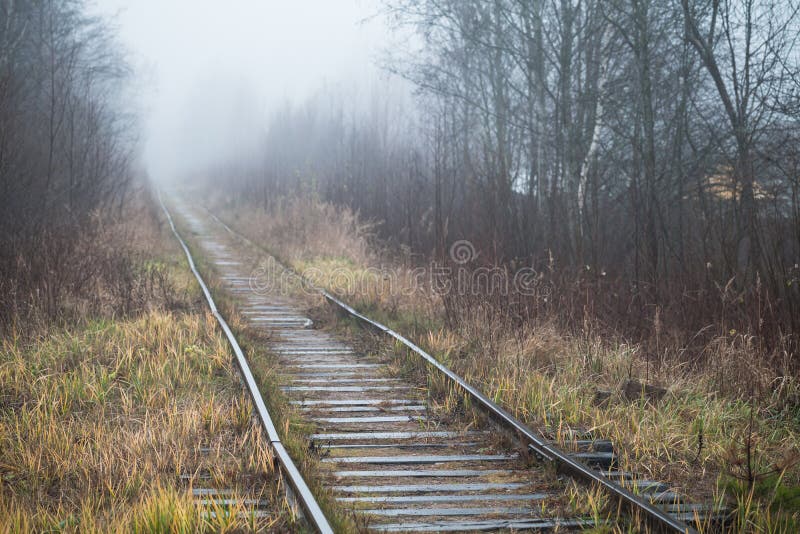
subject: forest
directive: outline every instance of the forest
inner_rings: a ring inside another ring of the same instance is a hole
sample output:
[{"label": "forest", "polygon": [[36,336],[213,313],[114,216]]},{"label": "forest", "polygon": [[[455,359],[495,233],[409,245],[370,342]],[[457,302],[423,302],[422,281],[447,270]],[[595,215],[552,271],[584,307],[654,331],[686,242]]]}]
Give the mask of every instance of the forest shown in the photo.
[{"label": "forest", "polygon": [[129,67],[106,21],[89,15],[81,2],[9,2],[0,3],[0,187],[2,199],[0,218],[0,324],[39,317],[54,318],[75,307],[100,307],[110,292],[127,301],[135,297],[126,252],[109,249],[109,228],[129,204],[126,200],[134,189],[136,172],[134,157],[135,119],[123,103],[124,84],[129,81]]},{"label": "forest", "polygon": [[521,267],[532,268],[557,297],[545,303],[521,296],[498,303],[525,319],[555,315],[567,327],[582,327],[587,315],[602,327],[640,340],[652,337],[655,330],[667,330],[690,362],[710,339],[731,332],[744,333],[779,367],[796,373],[800,311],[800,123],[799,30],[798,3],[751,0],[673,1],[410,0],[385,2],[382,12],[393,29],[405,35],[404,45],[381,56],[386,68],[414,85],[413,103],[390,83],[358,96],[335,86],[323,87],[303,105],[285,106],[268,120],[258,156],[217,166],[200,179],[215,189],[224,179],[228,196],[267,206],[282,195],[316,193],[326,200],[350,207],[377,225],[375,234],[421,259],[446,257],[450,243],[466,238],[477,248],[481,265],[500,266],[511,275]]}]

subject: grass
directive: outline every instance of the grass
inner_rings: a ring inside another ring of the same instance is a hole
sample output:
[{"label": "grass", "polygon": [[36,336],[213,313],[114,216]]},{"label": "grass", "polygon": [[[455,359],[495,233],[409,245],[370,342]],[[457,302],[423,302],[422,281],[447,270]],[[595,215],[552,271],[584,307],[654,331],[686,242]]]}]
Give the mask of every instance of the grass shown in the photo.
[{"label": "grass", "polygon": [[[152,221],[144,221],[135,240],[116,244],[141,262],[134,269],[145,274],[158,272],[158,291],[138,291],[141,306],[120,308],[113,293],[102,296],[104,304],[49,322],[19,318],[0,337],[0,518],[0,532],[211,532],[305,530],[291,504],[286,501],[267,441],[251,416],[251,401],[237,381],[238,371],[227,343],[210,314],[172,236]],[[194,486],[229,490],[234,504],[209,502],[207,506],[198,506],[190,492]],[[239,499],[259,499],[258,515]]]},{"label": "grass", "polygon": [[190,474],[189,487],[200,473],[209,472],[214,487],[231,488],[245,496],[256,490],[274,509],[274,515],[257,521],[262,528],[288,524],[294,520],[278,492],[270,454],[259,428],[250,420],[250,403],[236,382],[227,342],[216,333],[212,318],[206,315],[152,311],[137,318],[121,321],[100,320],[52,334],[28,344],[4,339],[0,364],[0,389],[3,393],[0,421],[1,477],[0,514],[9,519],[0,530],[10,532],[56,530],[79,531],[131,531],[144,532],[246,529],[249,518],[220,513],[215,519],[204,518],[178,477]]},{"label": "grass", "polygon": [[[218,205],[213,210],[233,227],[318,284],[337,293],[361,311],[407,335],[522,420],[556,440],[563,439],[567,428],[581,428],[615,442],[622,467],[671,484],[697,502],[722,502],[734,510],[736,531],[791,532],[800,517],[800,506],[794,497],[800,482],[800,419],[800,385],[794,376],[775,376],[760,362],[752,338],[736,331],[715,339],[705,347],[707,366],[688,366],[681,358],[680,348],[667,345],[663,331],[659,362],[645,357],[643,347],[610,334],[599,335],[591,323],[578,333],[566,333],[546,318],[520,325],[489,301],[465,300],[455,317],[447,315],[444,303],[425,283],[419,284],[413,264],[385,253],[351,212],[312,200],[279,201],[271,211]],[[625,394],[625,383],[632,380],[663,385],[667,392],[659,401]],[[770,490],[756,490],[766,483]]]}]

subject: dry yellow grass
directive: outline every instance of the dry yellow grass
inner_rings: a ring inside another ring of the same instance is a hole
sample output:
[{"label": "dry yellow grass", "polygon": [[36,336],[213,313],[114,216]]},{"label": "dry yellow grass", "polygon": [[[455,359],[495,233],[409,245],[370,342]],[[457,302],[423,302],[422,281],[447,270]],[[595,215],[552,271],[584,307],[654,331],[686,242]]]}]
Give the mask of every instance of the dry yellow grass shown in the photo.
[{"label": "dry yellow grass", "polygon": [[[137,318],[119,321],[102,320],[58,331],[30,342],[3,339],[0,360],[0,478],[0,517],[4,518],[0,532],[28,532],[49,530],[90,531],[186,532],[279,527],[293,520],[281,498],[268,447],[250,416],[250,402],[238,385],[227,343],[216,333],[214,320],[204,314],[151,311]],[[212,477],[205,484],[268,500],[275,514],[254,521],[242,505],[216,514],[216,518],[204,518],[189,493],[178,477],[183,474],[197,475],[203,471]]]}]

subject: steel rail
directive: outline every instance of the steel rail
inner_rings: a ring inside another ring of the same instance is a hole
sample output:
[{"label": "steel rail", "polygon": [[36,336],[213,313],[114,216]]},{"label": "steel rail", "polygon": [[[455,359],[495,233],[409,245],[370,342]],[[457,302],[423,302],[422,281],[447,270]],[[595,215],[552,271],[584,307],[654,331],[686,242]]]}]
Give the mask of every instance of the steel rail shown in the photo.
[{"label": "steel rail", "polygon": [[203,280],[196,266],[189,249],[177,230],[171,215],[158,191],[159,201],[170,225],[172,231],[185,253],[189,266],[201,288],[210,309],[223,331],[236,356],[237,363],[246,387],[253,402],[259,420],[277,457],[280,466],[306,513],[306,518],[313,527],[321,534],[333,534],[333,530],[311,491],[283,445],[257,385],[246,358],[232,331],[218,310],[209,289]]},{"label": "steel rail", "polygon": [[[496,420],[514,430],[529,442],[529,448],[537,455],[545,460],[554,462],[562,472],[582,481],[597,484],[609,494],[623,504],[633,509],[641,510],[647,517],[652,526],[661,531],[693,534],[697,531],[684,522],[638,497],[628,490],[573,458],[563,451],[547,442],[542,436],[524,424],[469,383],[410,340],[381,323],[362,314],[326,290],[316,286],[301,274],[282,264],[284,268],[293,273],[306,284],[317,291],[329,302],[353,317],[384,334],[395,339],[464,390],[476,401]],[[266,249],[231,228],[205,207],[203,209],[232,235],[261,250]]]},{"label": "steel rail", "polygon": [[385,325],[365,316],[325,290],[320,290],[324,297],[331,303],[337,306],[348,314],[398,341],[467,392],[475,400],[495,419],[516,431],[529,442],[529,447],[535,454],[548,461],[555,462],[561,471],[573,477],[597,484],[620,501],[632,507],[643,511],[655,526],[669,531],[688,533],[695,531],[685,523],[675,518],[642,499],[638,498],[634,494],[578,461],[559,449],[546,442],[541,436],[494,402],[460,376],[441,363],[428,353],[408,339]]}]

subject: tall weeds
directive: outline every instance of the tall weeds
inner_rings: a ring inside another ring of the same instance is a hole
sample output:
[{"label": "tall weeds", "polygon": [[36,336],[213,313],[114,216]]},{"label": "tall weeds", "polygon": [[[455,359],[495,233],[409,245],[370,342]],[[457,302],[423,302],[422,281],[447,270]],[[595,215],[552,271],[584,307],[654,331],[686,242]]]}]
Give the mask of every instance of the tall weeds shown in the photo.
[{"label": "tall weeds", "polygon": [[54,322],[65,324],[93,316],[126,316],[160,306],[175,307],[181,304],[172,300],[174,292],[163,264],[153,259],[163,250],[159,219],[148,207],[152,200],[143,190],[120,208],[98,211],[78,226],[67,224],[62,228],[44,231],[34,239],[5,243],[7,253],[0,256],[0,334],[17,331],[33,330]]}]

